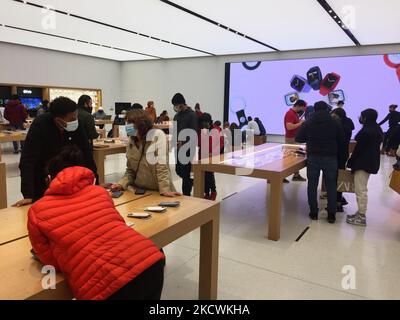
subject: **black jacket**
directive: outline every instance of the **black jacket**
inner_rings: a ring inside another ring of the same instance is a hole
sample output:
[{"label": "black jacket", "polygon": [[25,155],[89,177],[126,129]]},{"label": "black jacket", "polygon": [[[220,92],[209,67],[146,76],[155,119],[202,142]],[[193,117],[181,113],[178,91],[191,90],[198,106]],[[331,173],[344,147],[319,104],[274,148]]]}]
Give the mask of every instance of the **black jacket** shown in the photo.
[{"label": "black jacket", "polygon": [[357,142],[354,150],[348,162],[347,166],[352,169],[352,173],[358,170],[362,170],[368,173],[373,174],[378,173],[380,165],[380,146],[383,140],[383,133],[379,125],[374,123],[364,125],[362,129],[358,132],[355,138]]},{"label": "black jacket", "polygon": [[84,108],[78,108],[78,118],[81,124],[85,131],[87,136],[90,140],[97,139],[99,135],[96,130],[95,122],[94,118],[90,112]]},{"label": "black jacket", "polygon": [[389,121],[389,128],[395,127],[399,125],[400,119],[400,112],[396,111],[391,111],[393,112],[389,112],[387,116],[379,123],[380,126],[386,122]]},{"label": "black jacket", "polygon": [[344,169],[346,168],[346,164],[349,158],[349,146],[354,128],[354,124],[352,120],[351,119],[346,117],[342,120],[338,121],[342,127],[344,134],[344,139],[341,144],[338,145],[338,168],[340,169]]},{"label": "black jacket", "polygon": [[93,171],[97,177],[97,170],[90,144],[81,123],[79,123],[79,128],[74,132],[63,131],[63,135],[54,122],[52,115],[49,113],[45,113],[36,118],[33,122],[28,132],[22,152],[19,166],[21,173],[21,192],[25,198],[31,198],[35,201],[41,198],[47,188],[46,181],[46,177],[47,165],[50,159],[57,155],[64,145],[74,144],[83,152],[86,162],[85,166]]},{"label": "black jacket", "polygon": [[343,144],[344,140],[344,134],[343,129],[339,122],[333,119],[327,111],[316,111],[311,118],[304,123],[300,128],[295,138],[296,142],[306,143],[307,147],[307,154],[310,155],[328,157],[337,157],[338,151],[338,146]]}]

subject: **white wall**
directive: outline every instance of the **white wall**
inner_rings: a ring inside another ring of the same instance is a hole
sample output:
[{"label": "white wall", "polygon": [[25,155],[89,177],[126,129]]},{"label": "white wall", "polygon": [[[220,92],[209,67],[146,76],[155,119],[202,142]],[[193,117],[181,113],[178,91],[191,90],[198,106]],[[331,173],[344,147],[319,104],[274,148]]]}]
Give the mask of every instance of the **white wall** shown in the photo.
[{"label": "white wall", "polygon": [[321,57],[378,54],[400,52],[400,45],[386,45],[382,46],[371,46],[298,51],[265,53],[261,54],[226,56],[198,58],[131,62],[123,62],[121,72],[121,96],[123,100],[137,102],[144,104],[149,100],[154,100],[158,112],[167,109],[171,115],[172,111],[171,100],[174,93],[181,92],[186,98],[188,105],[193,106],[197,102],[201,103],[202,109],[212,114],[214,119],[223,121],[225,70],[225,62],[231,62],[269,60]]},{"label": "white wall", "polygon": [[0,83],[21,84],[52,86],[86,88],[101,89],[103,97],[103,107],[114,107],[114,103],[120,98],[120,94],[121,66],[120,62],[48,50],[18,45],[3,43],[0,42]]}]

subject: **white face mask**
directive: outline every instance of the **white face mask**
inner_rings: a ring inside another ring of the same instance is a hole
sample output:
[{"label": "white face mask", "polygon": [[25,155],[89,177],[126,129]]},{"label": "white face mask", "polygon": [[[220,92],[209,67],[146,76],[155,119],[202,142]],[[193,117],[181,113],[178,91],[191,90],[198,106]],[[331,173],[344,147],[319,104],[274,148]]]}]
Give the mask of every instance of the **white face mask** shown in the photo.
[{"label": "white face mask", "polygon": [[120,113],[119,118],[124,119],[126,118],[126,115],[125,114],[121,114]]},{"label": "white face mask", "polygon": [[74,120],[76,121],[67,122],[67,125],[64,129],[69,132],[73,132],[77,130],[79,126],[79,122],[78,120]]}]

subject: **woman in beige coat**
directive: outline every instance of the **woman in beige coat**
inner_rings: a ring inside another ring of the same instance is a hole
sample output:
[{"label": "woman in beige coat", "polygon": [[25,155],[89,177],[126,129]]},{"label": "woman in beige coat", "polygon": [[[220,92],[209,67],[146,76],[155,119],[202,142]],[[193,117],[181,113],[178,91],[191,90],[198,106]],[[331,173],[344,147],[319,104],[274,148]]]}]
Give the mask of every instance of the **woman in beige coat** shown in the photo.
[{"label": "woman in beige coat", "polygon": [[161,195],[173,197],[181,194],[176,191],[171,178],[171,174],[168,161],[168,142],[166,136],[161,130],[153,128],[153,123],[148,114],[143,110],[131,110],[127,115],[127,119],[126,130],[130,140],[127,149],[127,168],[124,177],[117,183],[111,186],[112,190],[125,190],[130,186],[147,190],[155,190],[159,191]]}]

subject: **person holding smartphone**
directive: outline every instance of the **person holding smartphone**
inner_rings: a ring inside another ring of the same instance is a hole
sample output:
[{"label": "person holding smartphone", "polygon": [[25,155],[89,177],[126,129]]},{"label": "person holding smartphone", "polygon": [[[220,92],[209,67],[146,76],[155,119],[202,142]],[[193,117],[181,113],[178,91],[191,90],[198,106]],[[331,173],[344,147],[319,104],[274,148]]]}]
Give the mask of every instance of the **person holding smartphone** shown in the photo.
[{"label": "person holding smartphone", "polygon": [[161,130],[153,128],[153,123],[146,111],[140,109],[136,109],[128,112],[127,117],[126,133],[129,138],[129,143],[127,149],[127,167],[124,177],[117,183],[111,185],[112,191],[118,191],[127,190],[129,186],[146,190],[157,190],[162,195],[169,197],[182,195],[177,192],[172,181],[168,158],[168,143],[165,133]]}]

